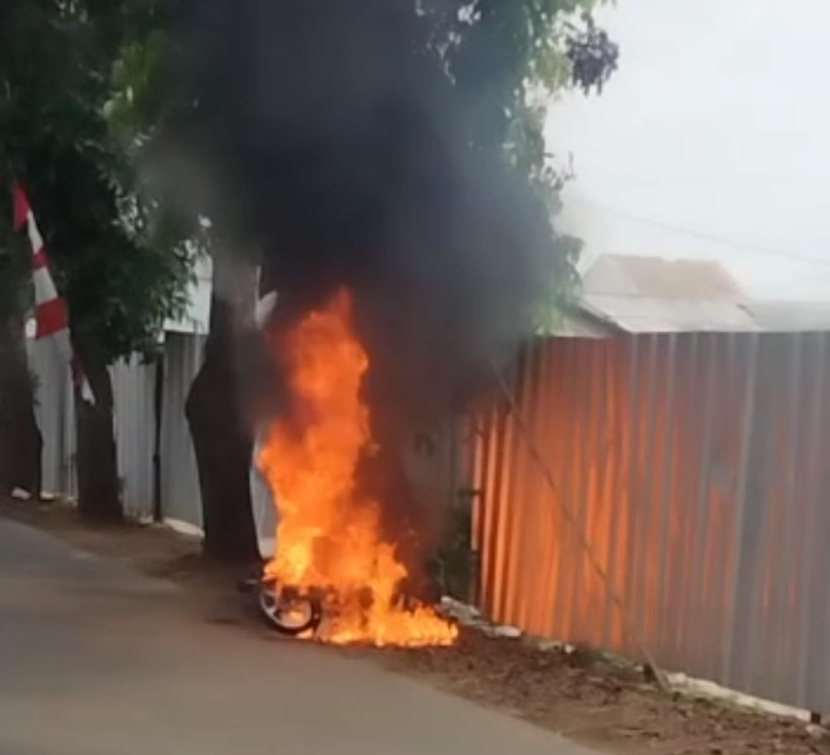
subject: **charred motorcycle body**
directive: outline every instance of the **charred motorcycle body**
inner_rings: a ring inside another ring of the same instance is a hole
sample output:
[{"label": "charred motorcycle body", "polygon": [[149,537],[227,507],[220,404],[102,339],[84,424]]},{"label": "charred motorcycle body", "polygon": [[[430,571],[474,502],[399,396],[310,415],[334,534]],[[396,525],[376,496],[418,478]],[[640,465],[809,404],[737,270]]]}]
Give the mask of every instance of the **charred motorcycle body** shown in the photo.
[{"label": "charred motorcycle body", "polygon": [[[272,468],[273,423],[262,421],[256,429],[249,479],[252,505],[260,558],[256,574],[242,584],[254,597],[256,610],[269,627],[285,635],[310,638],[318,634],[333,642],[371,641],[385,643],[395,635],[394,619],[398,619],[396,642],[412,642],[413,632],[422,644],[451,642],[456,632],[427,607],[440,599],[440,593],[434,596],[426,583],[409,576],[408,570],[399,563],[391,546],[379,543],[377,533],[370,529],[365,540],[370,547],[361,549],[358,562],[366,578],[354,579],[344,585],[338,574],[320,577],[323,584],[288,584],[280,578],[285,574],[277,557],[282,533],[278,495],[263,469]],[[272,293],[262,299],[257,308],[255,319],[261,332],[276,304],[277,296]],[[340,535],[314,527],[314,539],[325,551],[331,549]],[[323,575],[328,573],[325,568],[314,574]],[[285,546],[293,551],[290,540]],[[325,619],[326,626],[318,633]]]},{"label": "charred motorcycle body", "polygon": [[[253,595],[256,611],[269,628],[286,636],[310,638],[315,637],[325,619],[335,623],[342,607],[334,591],[320,587],[301,589],[283,584],[269,576],[258,576],[244,582],[244,588]],[[424,603],[407,589],[411,585],[403,585],[395,603],[407,609],[413,609]],[[348,601],[352,606],[360,605],[368,611],[373,601],[372,591],[367,589],[351,596],[355,601]]]},{"label": "charred motorcycle body", "polygon": [[[250,487],[254,518],[261,561],[256,574],[243,582],[241,588],[253,596],[256,610],[269,627],[285,635],[294,636],[313,634],[320,626],[323,616],[324,594],[318,590],[303,590],[284,584],[267,574],[266,564],[275,556],[277,523],[275,503],[271,489],[259,468],[259,460],[268,430],[260,427],[256,435],[250,471]],[[270,292],[258,302],[255,315],[256,327],[262,332],[278,301],[277,292]]]},{"label": "charred motorcycle body", "polygon": [[325,596],[322,590],[303,590],[282,584],[277,580],[264,576],[249,579],[242,586],[253,595],[256,610],[267,626],[277,632],[291,637],[313,636],[320,627],[324,614]]}]

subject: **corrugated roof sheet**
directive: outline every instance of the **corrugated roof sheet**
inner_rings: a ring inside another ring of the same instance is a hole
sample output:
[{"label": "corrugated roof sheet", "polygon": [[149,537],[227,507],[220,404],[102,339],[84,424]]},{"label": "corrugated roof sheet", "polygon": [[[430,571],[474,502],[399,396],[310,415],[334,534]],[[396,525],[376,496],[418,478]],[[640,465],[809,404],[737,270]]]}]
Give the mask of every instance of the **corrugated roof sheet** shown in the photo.
[{"label": "corrugated roof sheet", "polygon": [[634,333],[691,332],[830,331],[830,303],[758,301],[748,297],[727,271],[716,262],[708,260],[670,260],[646,257],[609,255],[600,257],[584,278],[578,309],[611,332],[618,330]]},{"label": "corrugated roof sheet", "polygon": [[752,331],[759,329],[753,318],[740,302],[729,302],[700,299],[660,299],[652,297],[601,295],[584,295],[580,302],[585,311],[604,321],[625,331],[635,333],[684,332]]},{"label": "corrugated roof sheet", "polygon": [[600,257],[584,278],[580,306],[589,314],[603,322],[629,332],[652,332],[756,330],[757,326],[746,306],[747,298],[728,272],[716,262],[705,260],[667,260],[656,258],[608,255]]}]

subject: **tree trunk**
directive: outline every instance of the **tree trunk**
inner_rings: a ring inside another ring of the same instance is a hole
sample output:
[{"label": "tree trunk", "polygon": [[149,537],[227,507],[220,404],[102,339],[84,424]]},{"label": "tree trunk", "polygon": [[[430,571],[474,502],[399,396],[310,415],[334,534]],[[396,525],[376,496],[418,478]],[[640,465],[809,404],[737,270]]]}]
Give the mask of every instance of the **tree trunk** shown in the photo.
[{"label": "tree trunk", "polygon": [[28,367],[25,348],[25,325],[22,317],[14,316],[0,324],[0,495],[7,495],[16,488],[23,489],[36,497],[40,495],[41,485],[41,462],[42,440],[34,415],[34,391]]},{"label": "tree trunk", "polygon": [[99,358],[94,349],[80,349],[76,349],[95,397],[95,405],[88,403],[83,399],[79,386],[75,390],[75,401],[77,428],[77,462],[79,510],[84,518],[105,523],[120,523],[123,519],[123,510],[120,498],[116,445],[114,433],[113,392],[110,374],[105,361]]},{"label": "tree trunk", "polygon": [[186,413],[193,441],[197,463],[202,501],[205,555],[217,560],[239,562],[252,562],[260,558],[252,510],[249,474],[253,450],[252,434],[238,401],[238,383],[234,361],[235,316],[233,306],[214,294],[211,304],[210,329],[203,365],[191,387],[186,406]]}]

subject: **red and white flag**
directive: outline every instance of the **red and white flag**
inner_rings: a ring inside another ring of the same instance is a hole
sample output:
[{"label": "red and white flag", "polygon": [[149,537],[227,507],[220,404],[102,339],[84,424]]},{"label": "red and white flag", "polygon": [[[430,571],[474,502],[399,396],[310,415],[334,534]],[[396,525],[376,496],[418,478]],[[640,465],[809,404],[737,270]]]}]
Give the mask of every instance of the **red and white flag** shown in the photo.
[{"label": "red and white flag", "polygon": [[33,255],[33,276],[36,311],[36,339],[50,339],[66,362],[70,365],[74,382],[80,388],[82,397],[89,403],[95,403],[94,395],[84,372],[74,352],[70,337],[68,311],[65,302],[59,295],[49,270],[45,247],[27,196],[21,186],[15,182],[13,189],[14,207],[14,226],[16,230],[27,229]]}]

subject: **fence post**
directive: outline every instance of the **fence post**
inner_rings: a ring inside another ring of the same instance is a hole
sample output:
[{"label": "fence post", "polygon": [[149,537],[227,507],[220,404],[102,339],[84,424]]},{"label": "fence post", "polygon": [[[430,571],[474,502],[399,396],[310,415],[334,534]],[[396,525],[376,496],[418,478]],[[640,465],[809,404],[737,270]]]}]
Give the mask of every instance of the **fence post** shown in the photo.
[{"label": "fence post", "polygon": [[156,523],[161,523],[163,519],[163,511],[161,489],[161,443],[162,433],[164,374],[164,351],[160,350],[155,359],[154,410],[153,482],[153,518]]}]

